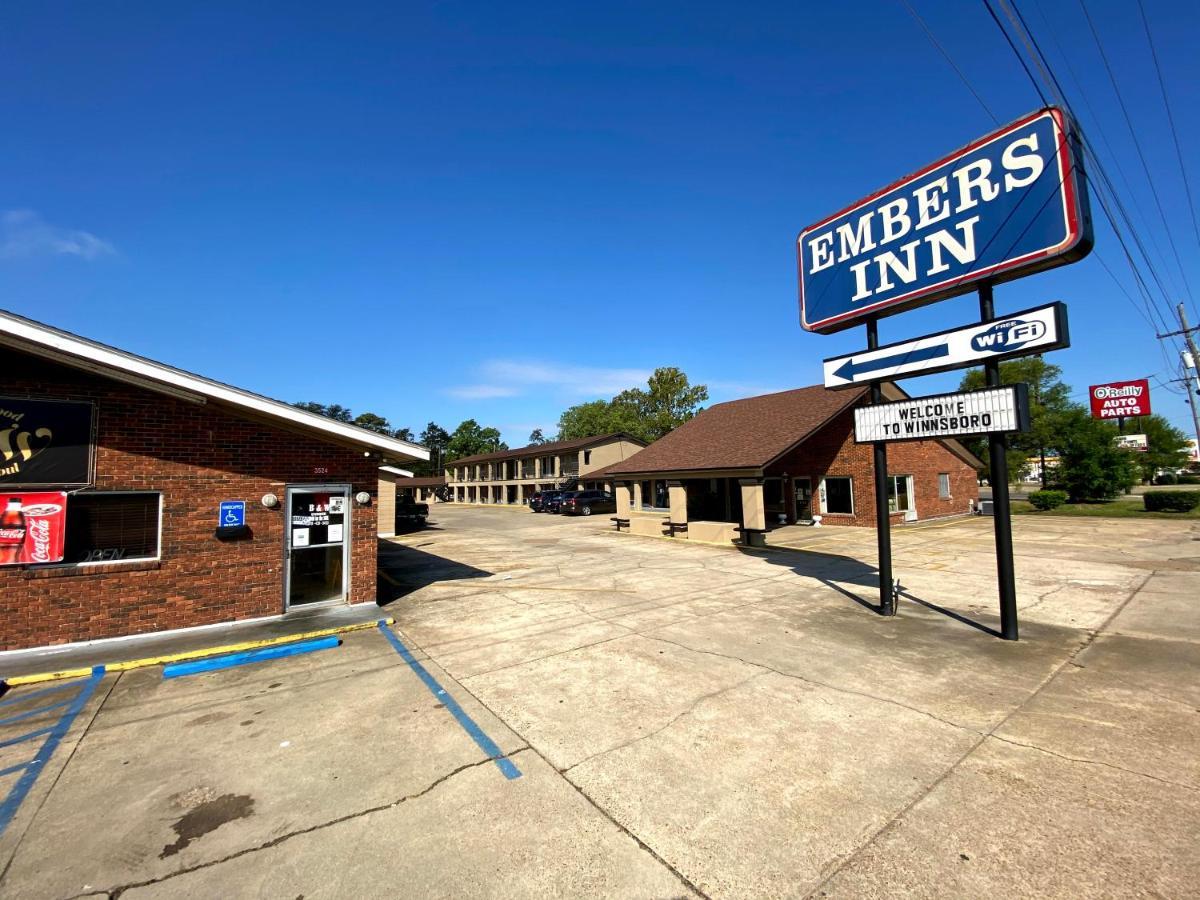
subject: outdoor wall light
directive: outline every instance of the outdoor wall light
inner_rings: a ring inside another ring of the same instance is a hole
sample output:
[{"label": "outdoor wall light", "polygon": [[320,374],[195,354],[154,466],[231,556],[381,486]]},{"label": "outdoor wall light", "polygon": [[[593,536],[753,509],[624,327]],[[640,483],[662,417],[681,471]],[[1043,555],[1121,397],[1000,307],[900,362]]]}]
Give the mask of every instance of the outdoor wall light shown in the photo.
[{"label": "outdoor wall light", "polygon": [[368,492],[363,491],[355,494],[354,500],[360,505],[364,506],[370,504],[371,497]]},{"label": "outdoor wall light", "polygon": [[273,509],[279,505],[279,500],[276,494],[270,493],[266,493],[261,499],[262,506],[268,509]]}]

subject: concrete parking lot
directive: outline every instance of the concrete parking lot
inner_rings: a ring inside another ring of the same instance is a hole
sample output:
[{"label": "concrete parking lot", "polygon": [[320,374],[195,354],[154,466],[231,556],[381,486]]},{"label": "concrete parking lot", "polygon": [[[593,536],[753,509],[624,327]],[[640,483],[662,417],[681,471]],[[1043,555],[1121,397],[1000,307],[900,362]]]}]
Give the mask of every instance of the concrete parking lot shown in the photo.
[{"label": "concrete parking lot", "polygon": [[396,635],[521,775],[508,778],[380,631],[351,634],[337,650],[169,681],[155,668],[104,677],[0,842],[0,896],[645,896],[1187,896],[1200,884],[1200,685],[1195,677],[1200,656],[1200,527],[1184,522],[1023,517],[1014,523],[1023,640],[998,641],[991,521],[978,518],[899,529],[894,564],[906,597],[895,619],[875,615],[872,531],[829,528],[801,532],[789,550],[751,552],[612,533],[606,518],[567,519],[515,510],[438,506],[435,527],[390,541],[383,548]]}]

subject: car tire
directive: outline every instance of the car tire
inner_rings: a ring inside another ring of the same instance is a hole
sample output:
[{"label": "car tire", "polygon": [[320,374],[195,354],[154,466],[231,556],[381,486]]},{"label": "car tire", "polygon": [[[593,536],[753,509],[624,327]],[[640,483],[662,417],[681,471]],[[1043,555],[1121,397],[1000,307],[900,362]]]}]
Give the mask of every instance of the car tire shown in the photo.
[{"label": "car tire", "polygon": [[590,516],[592,513],[591,506],[585,505],[580,510],[581,514],[585,516]]}]

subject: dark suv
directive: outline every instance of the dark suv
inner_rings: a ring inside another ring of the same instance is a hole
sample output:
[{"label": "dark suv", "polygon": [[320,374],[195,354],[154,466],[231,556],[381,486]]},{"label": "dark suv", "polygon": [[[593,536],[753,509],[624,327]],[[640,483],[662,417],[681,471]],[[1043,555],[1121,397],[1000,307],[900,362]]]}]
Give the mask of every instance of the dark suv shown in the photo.
[{"label": "dark suv", "polygon": [[585,490],[565,494],[561,501],[561,513],[568,515],[577,515],[589,516],[596,512],[616,512],[616,503],[614,495],[598,490]]},{"label": "dark suv", "polygon": [[550,501],[557,501],[561,495],[562,491],[542,491],[533,494],[530,498],[528,505],[531,511],[536,512],[557,512],[556,508],[553,510],[549,508]]}]

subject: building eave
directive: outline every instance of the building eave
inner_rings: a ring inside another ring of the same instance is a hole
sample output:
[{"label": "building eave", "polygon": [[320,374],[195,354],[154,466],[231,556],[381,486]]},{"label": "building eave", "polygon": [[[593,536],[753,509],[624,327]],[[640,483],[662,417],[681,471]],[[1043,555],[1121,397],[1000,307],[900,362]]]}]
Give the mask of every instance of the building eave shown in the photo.
[{"label": "building eave", "polygon": [[430,453],[426,448],[302,410],[293,406],[65,332],[5,311],[0,311],[0,345],[109,378],[194,403],[214,402],[249,415],[324,434],[338,442],[378,451],[390,459],[427,461]]}]

